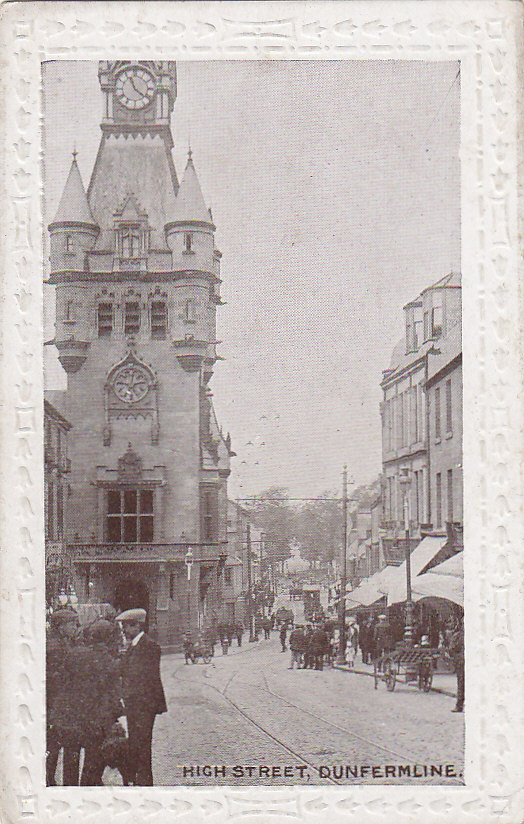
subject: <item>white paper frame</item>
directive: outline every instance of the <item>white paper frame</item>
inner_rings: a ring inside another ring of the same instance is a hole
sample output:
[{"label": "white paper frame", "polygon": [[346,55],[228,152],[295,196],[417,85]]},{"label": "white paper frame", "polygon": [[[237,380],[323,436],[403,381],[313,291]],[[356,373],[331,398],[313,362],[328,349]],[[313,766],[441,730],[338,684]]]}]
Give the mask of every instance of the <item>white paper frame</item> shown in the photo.
[{"label": "white paper frame", "polygon": [[[174,2],[118,3],[114,2],[4,3],[0,22],[1,54],[3,180],[2,308],[1,619],[2,728],[0,817],[8,821],[69,822],[196,821],[328,821],[521,822],[523,815],[523,690],[521,459],[522,455],[520,308],[522,265],[518,254],[517,145],[517,65],[522,7],[520,3],[471,0],[464,2],[328,2]],[[388,59],[461,60],[462,261],[463,300],[466,647],[466,786],[385,786],[236,788],[45,788],[44,665],[44,596],[42,358],[42,243],[40,137],[40,61],[51,59],[114,59],[130,55],[166,59]]]}]

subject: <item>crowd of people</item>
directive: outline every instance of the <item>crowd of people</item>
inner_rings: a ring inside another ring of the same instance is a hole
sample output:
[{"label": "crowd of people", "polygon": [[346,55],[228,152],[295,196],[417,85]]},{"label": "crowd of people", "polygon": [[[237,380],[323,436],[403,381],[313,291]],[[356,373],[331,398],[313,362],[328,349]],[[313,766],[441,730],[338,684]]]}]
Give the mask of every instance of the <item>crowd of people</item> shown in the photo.
[{"label": "crowd of people", "polygon": [[[46,649],[46,701],[47,723],[46,781],[48,786],[55,786],[60,752],[62,750],[62,784],[67,785],[100,786],[105,766],[119,768],[124,785],[153,785],[151,758],[152,731],[156,715],[168,711],[160,675],[160,647],[144,631],[147,616],[144,609],[130,609],[112,618],[99,618],[81,629],[77,612],[68,605],[50,612]],[[80,771],[82,749],[84,753],[83,765]]]}]

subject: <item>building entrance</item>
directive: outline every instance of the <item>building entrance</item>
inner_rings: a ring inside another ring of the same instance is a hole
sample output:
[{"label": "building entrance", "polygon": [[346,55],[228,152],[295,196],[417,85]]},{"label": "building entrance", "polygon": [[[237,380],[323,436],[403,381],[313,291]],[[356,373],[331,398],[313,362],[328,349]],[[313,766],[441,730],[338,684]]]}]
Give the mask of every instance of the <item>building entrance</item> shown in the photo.
[{"label": "building entrance", "polygon": [[113,604],[115,608],[118,612],[134,608],[142,608],[147,611],[146,628],[147,632],[149,621],[149,590],[145,583],[139,579],[128,577],[118,582],[114,589]]}]

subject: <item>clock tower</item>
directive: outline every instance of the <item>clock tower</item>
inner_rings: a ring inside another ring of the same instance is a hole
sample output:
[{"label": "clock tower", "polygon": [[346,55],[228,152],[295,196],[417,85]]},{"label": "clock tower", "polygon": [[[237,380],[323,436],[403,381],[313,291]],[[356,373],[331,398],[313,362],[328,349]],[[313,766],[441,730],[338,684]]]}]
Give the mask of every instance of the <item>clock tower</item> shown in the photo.
[{"label": "clock tower", "polygon": [[231,448],[216,421],[209,384],[216,360],[216,309],[220,304],[220,254],[215,244],[215,226],[203,196],[191,152],[180,185],[173,162],[170,120],[176,97],[176,67],[172,61],[100,61],[99,79],[104,101],[99,150],[86,192],[74,155],[57,213],[50,227],[51,283],[56,286],[56,346],[67,377],[65,405],[71,426],[71,480],[67,511],[67,545],[75,572],[76,591],[82,601],[111,604],[117,609],[143,605],[148,611],[149,630],[167,650],[178,647],[183,632],[211,625],[222,617],[222,572],[227,555],[227,485]]}]

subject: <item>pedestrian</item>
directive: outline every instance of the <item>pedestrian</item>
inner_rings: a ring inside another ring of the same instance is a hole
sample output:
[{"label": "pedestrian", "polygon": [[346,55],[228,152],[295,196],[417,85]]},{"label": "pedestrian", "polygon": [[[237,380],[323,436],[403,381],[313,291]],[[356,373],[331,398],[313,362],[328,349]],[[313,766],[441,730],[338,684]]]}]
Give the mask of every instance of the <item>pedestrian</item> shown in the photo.
[{"label": "pedestrian", "polygon": [[459,618],[455,629],[451,635],[449,646],[449,654],[453,661],[457,680],[457,688],[456,703],[453,712],[463,712],[465,696],[465,665],[464,636],[463,619]]},{"label": "pedestrian", "polygon": [[183,648],[185,660],[186,665],[190,663],[190,662],[194,662],[193,655],[193,643],[190,636],[185,634],[183,637]]},{"label": "pedestrian", "polygon": [[379,658],[391,650],[392,646],[391,634],[386,615],[383,614],[379,616],[378,622],[375,627],[373,635],[374,649],[374,654],[376,658]]},{"label": "pedestrian", "polygon": [[127,717],[131,770],[134,785],[153,786],[152,764],[152,733],[156,715],[167,712],[167,707],[160,674],[160,646],[144,632],[146,617],[146,610],[137,608],[124,611],[116,618],[122,625],[124,633],[130,644],[123,657],[121,665],[123,698]]},{"label": "pedestrian", "polygon": [[291,657],[289,669],[294,669],[295,662],[297,665],[297,669],[301,669],[304,647],[304,636],[303,625],[297,625],[295,629],[290,633],[289,640],[289,646],[291,653]]},{"label": "pedestrian", "polygon": [[264,639],[266,640],[270,640],[271,626],[271,621],[269,618],[265,618],[262,623],[262,627],[264,631]]},{"label": "pedestrian", "polygon": [[363,665],[369,663],[369,656],[370,634],[370,622],[364,619],[360,630],[359,637],[359,643],[361,651],[362,661]]},{"label": "pedestrian", "polygon": [[323,671],[323,667],[324,655],[328,652],[329,642],[327,634],[321,625],[318,623],[312,634],[310,644],[310,653],[313,658],[315,670]]},{"label": "pedestrian", "polygon": [[105,763],[102,749],[104,741],[110,734],[114,723],[124,712],[121,696],[120,668],[116,655],[119,633],[118,626],[112,621],[98,619],[86,628],[84,635],[85,646],[74,650],[70,660],[77,673],[77,680],[83,689],[82,697],[76,702],[77,710],[77,721],[80,727],[80,742],[85,749],[85,755],[80,784],[84,786],[102,786],[102,779]]},{"label": "pedestrian", "polygon": [[55,775],[60,751],[63,747],[63,785],[76,786],[79,782],[79,770],[80,744],[68,735],[62,723],[63,717],[62,708],[69,699],[71,668],[69,664],[69,655],[76,641],[79,627],[78,613],[70,608],[57,608],[49,615],[50,628],[46,643],[46,713],[47,733],[46,756],[46,786],[56,786]]},{"label": "pedestrian", "polygon": [[242,638],[244,630],[243,625],[240,621],[235,623],[235,629],[237,640],[237,646],[240,647],[242,646]]},{"label": "pedestrian", "polygon": [[313,629],[309,622],[306,626],[304,641],[304,663],[303,665],[304,669],[308,668],[312,668],[313,664],[313,658],[311,650],[311,640],[313,633]]},{"label": "pedestrian", "polygon": [[280,640],[282,648],[281,651],[283,654],[287,648],[286,644],[287,632],[287,623],[283,620],[281,627],[279,635]]},{"label": "pedestrian", "polygon": [[228,644],[230,647],[232,645],[233,639],[235,635],[235,629],[234,625],[230,622],[229,621],[226,625],[226,633]]}]

